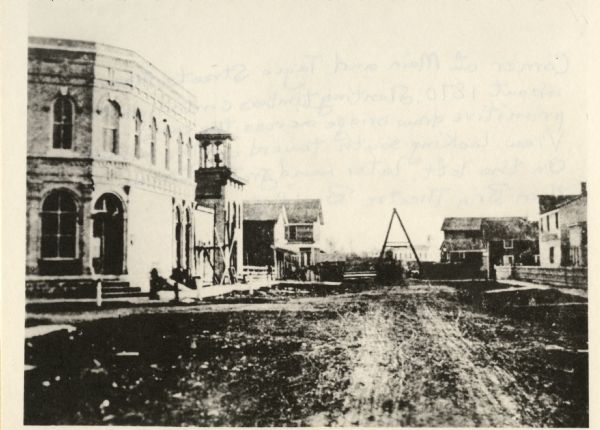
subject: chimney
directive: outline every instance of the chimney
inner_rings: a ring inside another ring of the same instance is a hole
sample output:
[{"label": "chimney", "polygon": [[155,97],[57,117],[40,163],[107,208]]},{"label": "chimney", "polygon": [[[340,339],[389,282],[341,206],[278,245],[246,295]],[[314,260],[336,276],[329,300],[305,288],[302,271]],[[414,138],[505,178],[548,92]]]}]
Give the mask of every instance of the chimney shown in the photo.
[{"label": "chimney", "polygon": [[586,182],[581,182],[581,195],[583,196],[587,196],[587,191]]}]

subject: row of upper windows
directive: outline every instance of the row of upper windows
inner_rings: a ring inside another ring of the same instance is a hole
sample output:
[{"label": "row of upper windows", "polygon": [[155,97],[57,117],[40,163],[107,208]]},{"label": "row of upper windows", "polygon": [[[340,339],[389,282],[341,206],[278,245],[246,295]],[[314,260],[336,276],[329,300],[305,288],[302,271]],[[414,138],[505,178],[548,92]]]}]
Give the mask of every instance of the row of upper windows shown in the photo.
[{"label": "row of upper windows", "polygon": [[545,231],[549,232],[554,229],[557,230],[559,229],[559,213],[555,212],[554,214],[549,214],[544,217],[540,217],[540,233]]},{"label": "row of upper windows", "polygon": [[[52,147],[56,149],[72,149],[73,139],[74,116],[75,112],[73,100],[69,96],[61,95],[53,103],[53,128]],[[103,142],[103,151],[119,155],[120,149],[120,141],[119,130],[121,119],[121,110],[119,104],[112,100],[107,100],[104,104],[101,111],[102,120]],[[192,142],[190,137],[186,146],[182,133],[179,132],[177,150],[177,172],[182,175],[184,171],[184,145],[185,147],[185,172],[188,177],[192,177]],[[137,108],[134,120],[134,138],[133,142],[134,156],[137,160],[142,158],[142,127],[143,123],[140,110]],[[157,165],[157,134],[158,130],[156,118],[152,117],[150,124],[149,159],[152,165]],[[164,150],[164,167],[170,171],[170,147],[171,133],[170,126],[167,124],[163,132]]]}]

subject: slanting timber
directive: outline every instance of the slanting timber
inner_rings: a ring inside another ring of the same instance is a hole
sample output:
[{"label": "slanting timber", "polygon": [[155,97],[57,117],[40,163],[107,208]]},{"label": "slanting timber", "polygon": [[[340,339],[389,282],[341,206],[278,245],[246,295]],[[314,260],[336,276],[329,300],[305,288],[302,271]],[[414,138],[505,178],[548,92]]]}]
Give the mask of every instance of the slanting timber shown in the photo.
[{"label": "slanting timber", "polygon": [[274,283],[280,286],[292,285],[296,286],[300,285],[309,286],[341,286],[342,283],[338,281],[309,281],[287,280],[281,280]]},{"label": "slanting timber", "polygon": [[543,291],[552,290],[552,288],[548,286],[540,285],[538,286],[534,286],[514,287],[510,287],[498,289],[484,291],[485,294],[492,294],[508,292],[532,291],[535,290],[539,291]]},{"label": "slanting timber", "polygon": [[403,230],[408,241],[419,268],[420,273],[421,271],[421,263],[416,251],[413,245],[409,235],[399,215],[398,211],[394,207],[394,212]]},{"label": "slanting timber", "polygon": [[61,324],[51,324],[47,325],[41,325],[30,327],[25,327],[25,338],[30,338],[38,336],[43,336],[50,333],[58,331],[65,330],[70,333],[76,330],[76,327],[71,325]]},{"label": "slanting timber", "polygon": [[384,256],[385,250],[388,242],[389,236],[391,230],[392,222],[394,218],[394,214],[393,212],[389,222],[385,237],[381,251],[379,256],[379,260],[382,260]]}]

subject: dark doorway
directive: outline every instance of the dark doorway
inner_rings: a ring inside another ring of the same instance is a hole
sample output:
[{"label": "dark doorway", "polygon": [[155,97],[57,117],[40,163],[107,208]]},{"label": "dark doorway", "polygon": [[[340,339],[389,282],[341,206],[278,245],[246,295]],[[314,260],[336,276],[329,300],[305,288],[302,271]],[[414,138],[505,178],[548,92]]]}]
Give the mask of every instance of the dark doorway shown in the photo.
[{"label": "dark doorway", "polygon": [[112,194],[103,194],[98,200],[95,205],[94,226],[93,231],[94,237],[99,238],[99,257],[94,260],[94,268],[97,273],[106,274],[123,274],[124,250],[124,220],[123,207],[119,198]]},{"label": "dark doorway", "polygon": [[193,245],[192,242],[192,232],[191,215],[188,209],[186,212],[186,220],[185,243],[185,262],[188,272],[192,273],[192,266],[191,255],[190,251]]},{"label": "dark doorway", "polygon": [[176,269],[182,269],[182,222],[180,209],[176,207],[176,216],[175,235],[176,257]]}]

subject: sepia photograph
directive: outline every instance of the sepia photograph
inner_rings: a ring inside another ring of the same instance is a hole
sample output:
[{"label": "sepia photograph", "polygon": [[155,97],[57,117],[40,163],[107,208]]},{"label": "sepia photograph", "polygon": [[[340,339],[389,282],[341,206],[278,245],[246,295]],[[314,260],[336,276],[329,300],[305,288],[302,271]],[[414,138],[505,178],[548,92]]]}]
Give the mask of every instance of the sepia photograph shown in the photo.
[{"label": "sepia photograph", "polygon": [[590,385],[588,301],[588,188],[589,143],[590,3],[585,1],[415,1],[372,1],[28,0],[23,47],[23,107],[23,167],[22,228],[12,231],[24,248],[19,283],[10,285],[23,296],[20,346],[22,367],[10,369],[22,383],[22,424],[28,426],[285,427],[590,427]]}]

